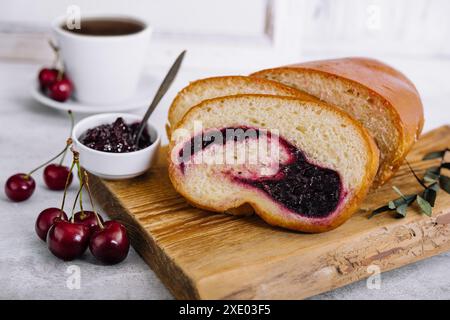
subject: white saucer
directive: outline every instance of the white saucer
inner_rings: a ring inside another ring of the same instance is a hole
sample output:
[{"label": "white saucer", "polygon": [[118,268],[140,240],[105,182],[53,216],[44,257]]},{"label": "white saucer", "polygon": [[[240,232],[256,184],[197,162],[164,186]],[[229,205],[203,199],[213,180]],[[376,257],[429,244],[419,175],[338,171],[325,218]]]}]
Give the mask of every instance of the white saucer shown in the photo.
[{"label": "white saucer", "polygon": [[148,75],[143,75],[140,81],[135,95],[130,100],[120,103],[112,105],[94,105],[84,104],[72,99],[70,99],[64,102],[59,102],[51,99],[42,93],[37,82],[34,81],[31,88],[31,94],[34,99],[44,105],[51,108],[64,111],[70,110],[79,113],[101,113],[125,111],[148,107],[152,99],[156,89],[156,82]]}]

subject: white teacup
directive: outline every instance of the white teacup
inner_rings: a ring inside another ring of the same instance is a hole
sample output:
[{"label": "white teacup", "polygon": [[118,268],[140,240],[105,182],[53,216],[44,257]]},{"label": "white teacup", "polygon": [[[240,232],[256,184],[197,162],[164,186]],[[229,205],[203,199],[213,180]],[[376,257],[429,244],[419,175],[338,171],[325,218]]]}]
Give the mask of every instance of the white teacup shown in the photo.
[{"label": "white teacup", "polygon": [[83,31],[83,21],[87,27],[89,21],[114,21],[135,23],[141,27],[136,32],[116,35],[107,34],[97,35],[74,32],[65,28],[66,17],[57,18],[53,23],[52,27],[68,76],[74,84],[74,98],[82,103],[98,105],[116,104],[130,99],[136,91],[144,64],[147,49],[152,31],[147,23],[137,18],[124,16],[82,16],[80,31]]}]

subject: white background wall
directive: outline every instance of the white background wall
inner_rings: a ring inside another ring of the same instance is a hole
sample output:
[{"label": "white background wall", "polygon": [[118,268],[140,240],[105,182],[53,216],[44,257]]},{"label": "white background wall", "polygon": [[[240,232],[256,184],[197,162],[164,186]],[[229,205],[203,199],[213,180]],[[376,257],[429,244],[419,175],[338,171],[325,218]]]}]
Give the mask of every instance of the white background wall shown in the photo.
[{"label": "white background wall", "polygon": [[[90,0],[41,0],[37,1],[23,0],[3,0],[0,4],[0,57],[8,56],[37,59],[51,55],[41,34],[49,32],[49,23],[55,17],[65,13],[68,6],[74,4],[80,7],[82,14],[113,13],[137,15],[146,19],[154,26],[155,33],[152,43],[152,53],[148,58],[157,64],[186,47],[192,54],[187,64],[197,66],[231,68],[237,64],[261,67],[297,61],[309,56],[324,56],[366,55],[382,58],[389,56],[411,58],[450,58],[450,1],[446,0],[233,0]],[[7,43],[14,36],[13,45]],[[29,45],[30,36],[35,42]]]},{"label": "white background wall", "polygon": [[317,0],[315,1],[305,1],[306,16],[302,36],[305,51],[316,52],[335,49],[339,52],[383,53],[408,56],[419,55],[450,55],[450,1],[443,0]]},{"label": "white background wall", "polygon": [[70,5],[76,5],[80,7],[82,13],[90,14],[127,14],[136,15],[149,20],[159,33],[169,34],[202,35],[256,36],[264,32],[264,18],[267,2],[266,0],[228,0],[224,1],[210,0],[94,0],[1,0],[0,21],[27,25],[45,28],[54,17],[64,14]]}]

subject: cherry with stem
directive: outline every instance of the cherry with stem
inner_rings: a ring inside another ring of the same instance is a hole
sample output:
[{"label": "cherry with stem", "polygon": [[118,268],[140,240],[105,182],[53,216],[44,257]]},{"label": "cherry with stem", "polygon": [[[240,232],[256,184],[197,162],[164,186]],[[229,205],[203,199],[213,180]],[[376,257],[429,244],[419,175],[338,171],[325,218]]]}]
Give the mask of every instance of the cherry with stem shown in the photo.
[{"label": "cherry with stem", "polygon": [[40,70],[38,77],[39,83],[42,91],[52,99],[60,102],[64,102],[71,97],[73,90],[73,85],[69,78],[65,75],[64,65],[62,62],[60,55],[60,49],[51,41],[49,41],[49,45],[50,45],[54,53],[55,58],[52,68],[44,68]]},{"label": "cherry with stem", "polygon": [[89,185],[88,176],[85,171],[85,183],[91,204],[98,220],[98,225],[90,238],[89,247],[91,252],[97,260],[105,264],[117,264],[124,260],[128,255],[130,244],[126,229],[120,222],[112,220],[102,223],[95,209],[91,190]]},{"label": "cherry with stem", "polygon": [[60,62],[60,51],[58,47],[50,40],[48,40],[49,45],[54,53],[54,59],[51,68],[45,68],[41,69],[38,75],[38,78],[41,89],[46,94],[48,90],[56,81],[61,80],[62,75],[60,69],[58,65]]},{"label": "cherry with stem", "polygon": [[[63,153],[61,158],[58,164],[56,163],[52,163],[46,166],[44,170],[43,177],[46,184],[49,189],[54,190],[64,190],[66,185],[67,180],[68,176],[70,179],[69,184],[71,183],[73,176],[68,167],[63,165],[64,160],[68,150],[68,146],[72,144],[70,136],[67,140],[67,147]],[[72,113],[69,109],[68,113],[71,121],[71,127],[69,137],[73,130],[74,124],[74,118]]]}]

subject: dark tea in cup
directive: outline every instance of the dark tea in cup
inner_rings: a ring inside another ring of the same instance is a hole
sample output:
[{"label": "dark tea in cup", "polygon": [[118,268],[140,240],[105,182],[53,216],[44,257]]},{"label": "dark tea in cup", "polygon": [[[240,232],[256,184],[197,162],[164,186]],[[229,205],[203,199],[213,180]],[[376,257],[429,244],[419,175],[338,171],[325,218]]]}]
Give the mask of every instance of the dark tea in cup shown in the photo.
[{"label": "dark tea in cup", "polygon": [[131,19],[107,18],[93,18],[91,19],[82,19],[80,22],[80,28],[69,29],[65,24],[61,26],[64,30],[78,34],[82,35],[97,36],[117,36],[133,34],[141,31],[146,27],[138,21]]}]

